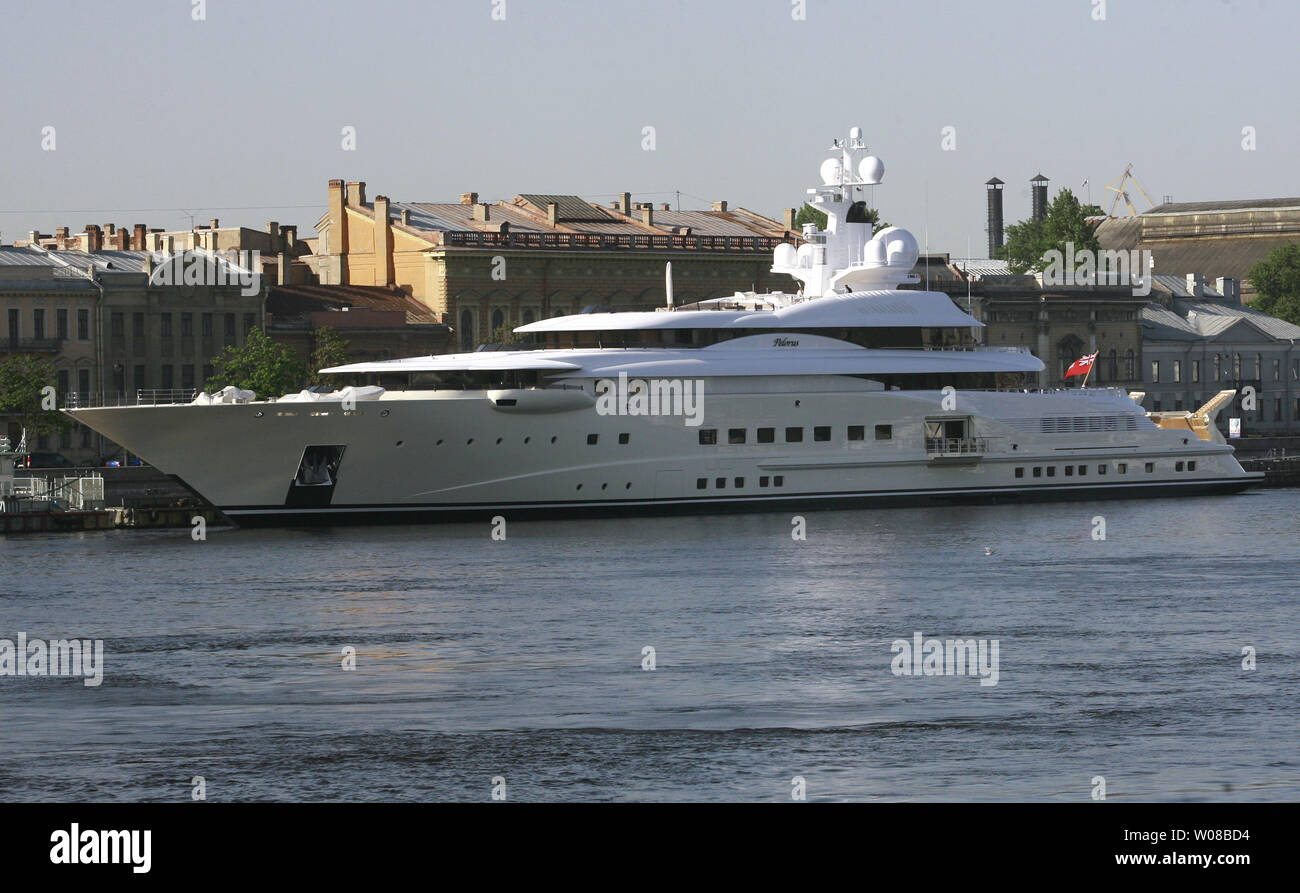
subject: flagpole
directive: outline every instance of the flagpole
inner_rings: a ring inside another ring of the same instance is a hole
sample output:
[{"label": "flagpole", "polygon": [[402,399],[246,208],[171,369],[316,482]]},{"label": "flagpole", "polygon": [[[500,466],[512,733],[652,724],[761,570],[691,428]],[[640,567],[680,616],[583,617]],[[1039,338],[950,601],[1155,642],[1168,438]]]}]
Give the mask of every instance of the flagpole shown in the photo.
[{"label": "flagpole", "polygon": [[1095,364],[1095,356],[1093,362],[1089,366],[1085,373],[1084,379],[1081,385],[1081,388],[1086,388],[1087,381],[1090,375],[1091,369]]}]

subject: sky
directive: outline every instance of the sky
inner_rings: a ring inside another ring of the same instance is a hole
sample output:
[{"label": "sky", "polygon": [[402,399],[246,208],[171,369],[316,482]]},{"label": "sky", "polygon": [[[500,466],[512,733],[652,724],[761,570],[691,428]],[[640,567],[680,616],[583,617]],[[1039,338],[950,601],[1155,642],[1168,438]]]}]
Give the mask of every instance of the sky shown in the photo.
[{"label": "sky", "polygon": [[384,0],[66,0],[58,4],[6,4],[0,102],[0,238],[7,245],[36,229],[110,222],[181,230],[218,216],[224,225],[296,224],[307,237],[325,209],[329,179],[365,180],[369,191],[400,201],[453,201],[469,190],[490,201],[528,193],[572,193],[605,203],[626,189],[635,199],[699,208],[718,198],[774,217],[803,200],[832,141],[857,124],[887,170],[872,199],[886,221],[910,229],[929,250],[985,257],[985,180],[1004,179],[1007,223],[1030,215],[1029,179],[1038,173],[1108,208],[1107,186],[1129,163],[1152,200],[1192,201],[1297,196],[1299,3],[1294,0]]}]

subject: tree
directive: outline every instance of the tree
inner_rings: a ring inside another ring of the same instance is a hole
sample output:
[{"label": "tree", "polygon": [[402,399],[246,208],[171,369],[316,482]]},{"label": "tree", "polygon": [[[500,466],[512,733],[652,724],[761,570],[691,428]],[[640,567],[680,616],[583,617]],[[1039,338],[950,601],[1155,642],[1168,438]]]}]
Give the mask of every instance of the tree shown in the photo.
[{"label": "tree", "polygon": [[30,434],[52,434],[65,430],[69,425],[68,418],[56,410],[57,396],[54,389],[56,375],[51,361],[24,354],[15,354],[0,358],[0,415],[16,418]]},{"label": "tree", "polygon": [[494,330],[487,343],[501,345],[510,345],[523,343],[529,340],[529,336],[527,335],[515,332],[510,325],[504,325]]},{"label": "tree", "polygon": [[1266,259],[1253,266],[1248,273],[1248,278],[1258,293],[1251,306],[1263,312],[1300,326],[1300,244],[1290,242],[1272,250]]},{"label": "tree", "polygon": [[229,385],[253,391],[261,398],[272,398],[300,390],[308,377],[307,369],[288,346],[275,342],[259,329],[251,329],[243,348],[229,346],[213,359],[214,375],[205,382],[204,389],[210,392]]},{"label": "tree", "polygon": [[1044,255],[1054,249],[1065,254],[1067,241],[1072,243],[1075,251],[1099,251],[1100,247],[1093,226],[1087,222],[1086,217],[1103,215],[1102,209],[1095,205],[1082,205],[1069,189],[1062,189],[1050,204],[1042,221],[1028,219],[1007,227],[1006,242],[998,252],[999,257],[1007,260],[1012,273],[1041,272],[1048,263]]},{"label": "tree", "polygon": [[309,379],[313,385],[325,384],[324,378],[318,370],[346,364],[347,360],[348,341],[339,334],[338,330],[331,327],[322,327],[314,330],[314,345],[310,360]]}]

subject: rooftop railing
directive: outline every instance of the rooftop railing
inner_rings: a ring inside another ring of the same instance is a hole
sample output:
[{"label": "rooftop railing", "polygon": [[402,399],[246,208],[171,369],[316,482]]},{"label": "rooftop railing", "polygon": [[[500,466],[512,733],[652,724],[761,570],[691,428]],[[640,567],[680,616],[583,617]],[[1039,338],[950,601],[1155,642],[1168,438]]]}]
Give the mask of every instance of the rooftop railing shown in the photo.
[{"label": "rooftop railing", "polygon": [[529,232],[489,233],[473,231],[450,231],[443,235],[443,245],[455,247],[508,247],[513,248],[661,250],[769,252],[788,240],[779,237],[690,235],[668,234],[551,233]]}]

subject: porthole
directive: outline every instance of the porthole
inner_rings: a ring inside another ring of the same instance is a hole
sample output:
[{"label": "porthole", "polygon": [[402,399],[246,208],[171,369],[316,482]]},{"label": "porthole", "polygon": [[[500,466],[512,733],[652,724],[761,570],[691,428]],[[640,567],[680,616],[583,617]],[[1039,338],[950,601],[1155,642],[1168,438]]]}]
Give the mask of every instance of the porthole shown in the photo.
[{"label": "porthole", "polygon": [[608,485],[607,483],[602,483],[601,488],[602,491],[607,489]]},{"label": "porthole", "polygon": [[550,443],[555,444],[557,441],[557,437],[553,435],[550,439]]},{"label": "porthole", "polygon": [[499,437],[496,440],[496,444],[499,445],[503,442],[503,438]]},{"label": "porthole", "polygon": [[390,411],[386,409],[381,411],[380,416],[382,417],[386,417],[388,416]]},{"label": "porthole", "polygon": [[576,485],[576,490],[581,490],[583,485],[580,483]]},{"label": "porthole", "polygon": [[474,441],[474,438],[469,438],[467,441],[467,445],[472,445]]},{"label": "porthole", "polygon": [[259,410],[255,414],[255,418],[262,418],[264,414],[263,412]]},{"label": "porthole", "polygon": [[625,485],[625,489],[630,490],[632,483],[628,481]]},{"label": "porthole", "polygon": [[444,439],[438,439],[436,442],[435,446],[440,446],[444,443]]},{"label": "porthole", "polygon": [[396,443],[396,447],[400,447],[399,448],[403,446],[404,442],[403,440],[398,440]]},{"label": "porthole", "polygon": [[525,445],[526,444],[530,443],[531,439],[531,437],[526,436],[523,441]]}]

